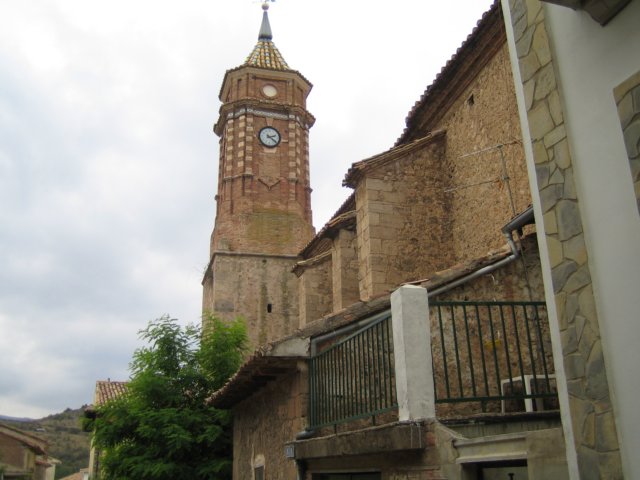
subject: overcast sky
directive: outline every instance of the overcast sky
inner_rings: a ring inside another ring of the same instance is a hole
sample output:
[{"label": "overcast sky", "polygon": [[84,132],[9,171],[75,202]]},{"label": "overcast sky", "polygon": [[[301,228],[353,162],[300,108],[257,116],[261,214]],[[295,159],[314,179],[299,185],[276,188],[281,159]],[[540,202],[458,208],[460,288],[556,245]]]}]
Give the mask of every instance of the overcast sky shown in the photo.
[{"label": "overcast sky", "polygon": [[[214,220],[218,138],[211,132],[220,105],[217,96],[225,70],[241,65],[256,43],[262,12],[256,0],[108,0],[0,0],[0,414],[36,418],[92,402],[96,379],[126,380],[132,352],[140,344],[136,333],[151,320],[167,313],[186,323],[199,322],[202,274],[208,260],[208,240]],[[278,0],[269,11],[275,43],[289,65],[314,83],[307,107],[317,120],[310,135],[314,222],[318,230],[350,192],[340,185],[349,164],[390,148],[403,130],[406,114],[490,6],[491,0],[341,0]]]}]

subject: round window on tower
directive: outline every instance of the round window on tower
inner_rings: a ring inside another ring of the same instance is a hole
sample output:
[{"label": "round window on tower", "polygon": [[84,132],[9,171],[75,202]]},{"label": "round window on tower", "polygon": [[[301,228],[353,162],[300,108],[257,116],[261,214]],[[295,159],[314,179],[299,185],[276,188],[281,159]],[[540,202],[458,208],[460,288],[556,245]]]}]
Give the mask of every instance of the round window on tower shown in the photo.
[{"label": "round window on tower", "polygon": [[262,91],[265,96],[269,98],[272,98],[276,96],[278,92],[275,86],[274,86],[270,84],[267,84],[262,87]]}]

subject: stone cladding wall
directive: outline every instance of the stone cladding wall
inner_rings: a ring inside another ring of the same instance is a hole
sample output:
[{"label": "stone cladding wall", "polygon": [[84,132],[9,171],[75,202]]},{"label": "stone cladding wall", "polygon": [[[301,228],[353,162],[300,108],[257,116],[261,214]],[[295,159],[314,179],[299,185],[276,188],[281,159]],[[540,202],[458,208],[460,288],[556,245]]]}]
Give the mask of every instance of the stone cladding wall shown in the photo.
[{"label": "stone cladding wall", "polygon": [[233,410],[242,413],[234,415],[233,444],[234,456],[233,479],[254,479],[253,470],[256,461],[263,462],[265,469],[265,478],[280,479],[296,478],[295,462],[285,457],[284,445],[292,440],[296,433],[304,430],[307,405],[307,378],[304,372],[305,366],[301,364],[302,372],[279,378],[277,382],[271,382],[251,397],[237,405]]},{"label": "stone cladding wall", "polygon": [[567,138],[563,109],[551,47],[545,23],[545,11],[538,0],[509,0],[509,5],[520,74],[523,83],[524,99],[533,151],[539,195],[544,216],[545,239],[548,250],[560,332],[564,366],[570,407],[568,413],[572,424],[580,478],[585,479],[622,479],[621,462],[613,411],[605,368],[600,333],[580,212],[580,204],[573,177],[573,161]]},{"label": "stone cladding wall", "polygon": [[216,313],[221,319],[231,320],[239,316],[245,318],[252,350],[260,346],[292,333],[299,327],[298,294],[298,285],[297,278],[291,271],[296,257],[285,257],[218,253],[214,258],[211,268],[213,281],[209,287],[205,284],[205,292],[211,292],[204,296],[203,310]]},{"label": "stone cladding wall", "polygon": [[640,70],[614,90],[615,99],[617,104],[627,152],[629,159],[632,179],[636,196],[637,204],[640,213]]}]

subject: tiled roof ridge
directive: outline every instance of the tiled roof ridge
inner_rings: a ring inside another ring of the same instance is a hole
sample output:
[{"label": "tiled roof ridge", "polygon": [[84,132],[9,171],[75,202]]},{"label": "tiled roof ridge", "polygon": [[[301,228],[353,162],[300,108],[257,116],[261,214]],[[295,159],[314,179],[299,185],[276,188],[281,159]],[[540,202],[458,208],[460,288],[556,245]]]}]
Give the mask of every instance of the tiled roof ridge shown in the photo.
[{"label": "tiled roof ridge", "polygon": [[494,0],[493,4],[482,16],[477,22],[475,27],[442,68],[433,81],[426,89],[419,99],[414,103],[405,120],[406,126],[400,136],[396,141],[395,146],[400,145],[405,139],[411,127],[411,121],[420,108],[424,106],[434,90],[447,80],[448,75],[452,73],[465,53],[472,48],[475,37],[481,33],[484,27],[490,24],[492,19],[501,11],[501,5],[499,0]]},{"label": "tiled roof ridge", "polygon": [[357,182],[360,178],[364,170],[393,160],[432,141],[442,138],[446,134],[446,130],[441,129],[430,132],[422,137],[403,144],[398,144],[388,150],[357,162],[354,162],[347,172],[343,181],[343,186],[355,188]]}]

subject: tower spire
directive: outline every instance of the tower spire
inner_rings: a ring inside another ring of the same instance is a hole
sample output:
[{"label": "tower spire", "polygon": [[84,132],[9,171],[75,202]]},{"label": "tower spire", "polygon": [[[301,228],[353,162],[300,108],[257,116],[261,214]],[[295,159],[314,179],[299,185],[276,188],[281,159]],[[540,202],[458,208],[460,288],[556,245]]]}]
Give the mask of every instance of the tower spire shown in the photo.
[{"label": "tower spire", "polygon": [[263,16],[260,30],[258,40],[261,41],[271,41],[273,37],[268,17],[268,13],[269,5],[268,0],[265,0],[262,6],[263,12]]}]

